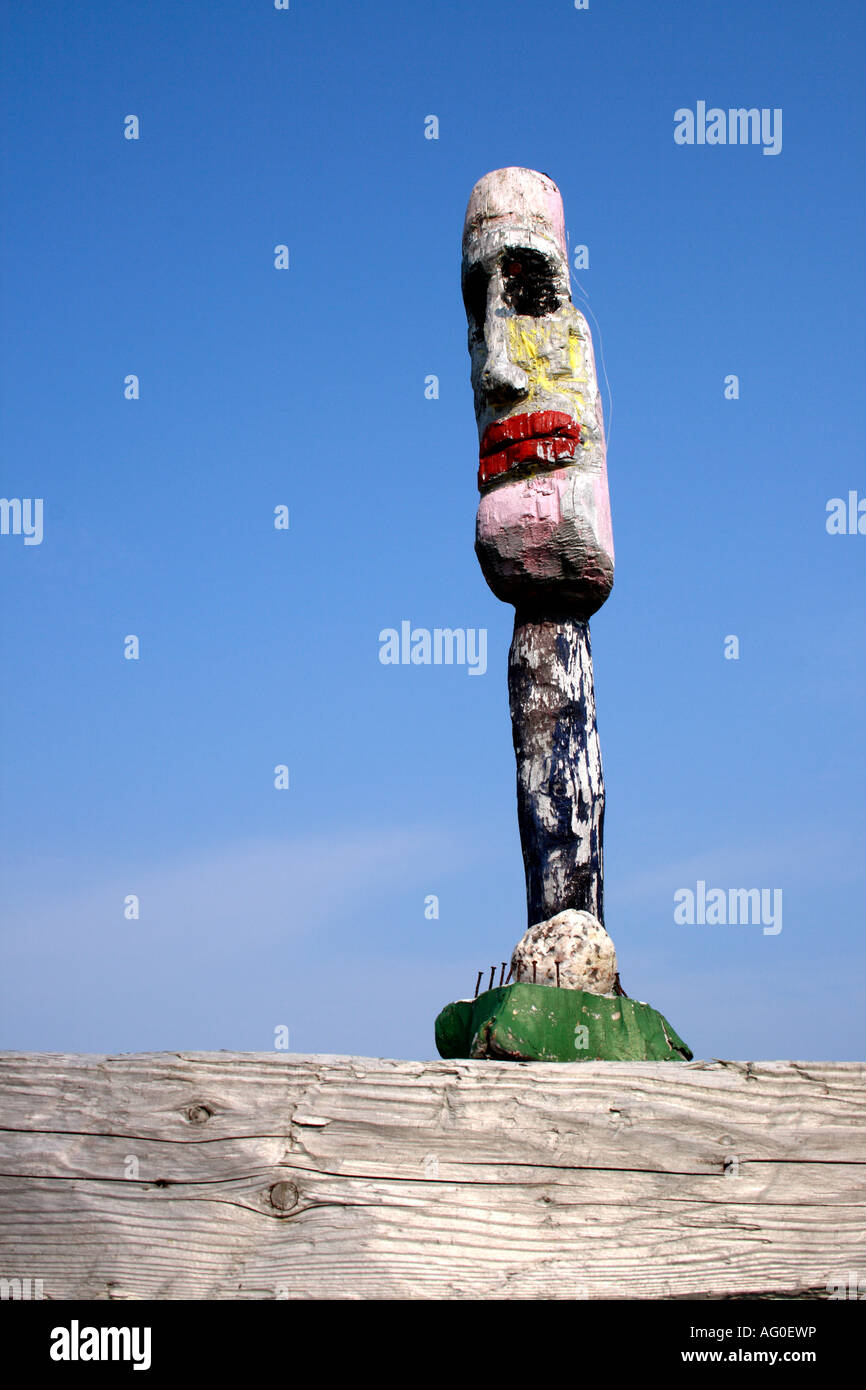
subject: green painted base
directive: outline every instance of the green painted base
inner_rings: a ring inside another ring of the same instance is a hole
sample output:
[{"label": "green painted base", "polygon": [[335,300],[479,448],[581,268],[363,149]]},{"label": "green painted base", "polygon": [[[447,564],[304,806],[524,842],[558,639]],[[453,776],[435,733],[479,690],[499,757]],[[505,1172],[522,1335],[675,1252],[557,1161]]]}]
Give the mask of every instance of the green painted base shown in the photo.
[{"label": "green painted base", "polygon": [[663,1016],[646,1004],[624,996],[609,998],[581,991],[527,983],[515,983],[486,991],[473,1000],[460,1000],[446,1006],[435,1020],[436,1046],[442,1058],[472,1058],[498,1060],[567,1062],[594,1060],[690,1060],[694,1055]]}]

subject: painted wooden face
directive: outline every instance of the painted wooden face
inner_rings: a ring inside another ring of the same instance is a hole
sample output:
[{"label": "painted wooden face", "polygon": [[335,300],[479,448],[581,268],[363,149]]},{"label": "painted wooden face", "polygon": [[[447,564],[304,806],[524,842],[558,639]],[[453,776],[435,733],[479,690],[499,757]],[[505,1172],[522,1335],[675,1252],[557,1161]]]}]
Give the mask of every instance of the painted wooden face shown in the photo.
[{"label": "painted wooden face", "polygon": [[475,546],[487,580],[496,595],[523,608],[555,609],[586,617],[604,601],[613,583],[613,550],[607,487],[603,425],[591,338],[585,318],[572,304],[561,199],[555,184],[544,174],[513,168],[488,173],[474,188],[467,211],[463,242],[462,289],[466,309],[479,444],[478,486],[481,493]]}]

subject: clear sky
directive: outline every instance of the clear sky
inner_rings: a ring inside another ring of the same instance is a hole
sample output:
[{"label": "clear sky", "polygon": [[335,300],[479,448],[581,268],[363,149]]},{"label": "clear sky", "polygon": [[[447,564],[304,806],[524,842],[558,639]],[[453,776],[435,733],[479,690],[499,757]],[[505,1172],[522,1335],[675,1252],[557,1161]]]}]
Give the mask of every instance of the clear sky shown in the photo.
[{"label": "clear sky", "polygon": [[[471,186],[484,172],[513,163],[548,172],[562,188],[571,247],[587,246],[590,265],[572,277],[591,324],[602,381],[617,567],[613,594],[591,623],[606,785],[606,914],[626,990],[664,1012],[699,1057],[850,1059],[864,1057],[864,535],[827,534],[829,499],[864,498],[864,9],[853,1],[731,0],[724,5],[642,0],[473,0],[473,4],[295,0],[282,12],[269,0],[91,0],[85,5],[3,5],[2,496],[44,500],[42,543],[2,534],[2,1047],[45,1050],[270,1049],[283,1026],[293,1051],[431,1058],[435,1013],[508,955],[526,925],[505,675],[512,613],[488,592],[473,552],[477,448],[459,274],[461,224]],[[487,630],[488,667],[382,665],[378,633],[402,623]],[[783,111],[782,146],[675,144],[674,112],[698,104]],[[782,928],[676,923],[674,894],[698,885],[782,891]],[[289,530],[274,529],[277,506],[289,507]],[[141,138],[123,138],[132,113]]]}]

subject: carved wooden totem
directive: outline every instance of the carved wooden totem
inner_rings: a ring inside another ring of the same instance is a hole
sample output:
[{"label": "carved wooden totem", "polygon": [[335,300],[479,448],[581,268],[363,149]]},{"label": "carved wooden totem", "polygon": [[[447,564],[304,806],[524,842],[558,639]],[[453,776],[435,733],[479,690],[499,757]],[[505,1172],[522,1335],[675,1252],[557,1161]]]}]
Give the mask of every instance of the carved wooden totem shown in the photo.
[{"label": "carved wooden totem", "polygon": [[561,196],[551,178],[531,170],[510,168],[487,174],[472,190],[464,226],[462,278],[480,445],[476,550],[487,582],[496,596],[515,605],[515,626],[509,661],[509,694],[517,768],[519,821],[526,877],[529,926],[569,909],[587,910],[603,922],[603,779],[597,728],[588,618],[603,604],[613,585],[614,561],[602,412],[591,337],[586,319],[572,304]]},{"label": "carved wooden totem", "polygon": [[462,286],[467,315],[479,448],[476,553],[493,594],[515,607],[515,629],[509,655],[508,687],[517,770],[518,814],[526,881],[528,928],[512,953],[509,978],[495,987],[493,966],[488,989],[472,998],[446,1005],[436,1020],[436,1046],[443,1057],[552,1061],[690,1058],[691,1052],[664,1017],[644,1003],[623,996],[614,947],[603,923],[604,789],[596,717],[589,620],[612,591],[614,562],[602,413],[589,326],[572,302],[561,196],[549,176],[527,169],[508,168],[485,175],[471,193],[463,233]]}]

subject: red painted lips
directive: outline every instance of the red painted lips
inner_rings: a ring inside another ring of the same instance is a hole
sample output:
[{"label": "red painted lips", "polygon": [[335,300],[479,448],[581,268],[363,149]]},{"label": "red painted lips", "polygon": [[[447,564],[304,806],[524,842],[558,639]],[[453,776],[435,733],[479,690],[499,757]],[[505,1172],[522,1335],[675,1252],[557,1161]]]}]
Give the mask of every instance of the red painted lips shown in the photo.
[{"label": "red painted lips", "polygon": [[536,461],[552,463],[562,458],[573,457],[576,444],[580,442],[580,426],[569,414],[557,411],[543,411],[530,414],[516,415],[488,426],[481,441],[478,480],[479,487],[518,464]]}]

